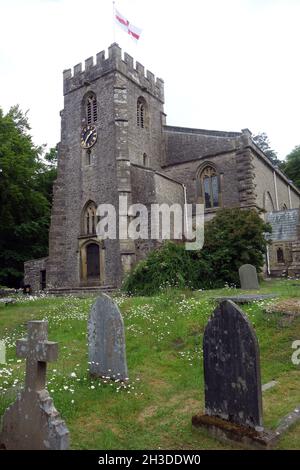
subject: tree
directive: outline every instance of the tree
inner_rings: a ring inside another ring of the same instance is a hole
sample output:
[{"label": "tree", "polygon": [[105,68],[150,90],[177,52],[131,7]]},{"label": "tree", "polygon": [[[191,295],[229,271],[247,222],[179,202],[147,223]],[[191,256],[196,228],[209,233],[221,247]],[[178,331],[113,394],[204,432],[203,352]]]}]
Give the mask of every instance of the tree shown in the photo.
[{"label": "tree", "polygon": [[133,294],[150,295],[158,291],[162,286],[187,287],[195,289],[224,287],[225,284],[235,285],[239,284],[238,270],[241,265],[247,263],[253,264],[260,271],[264,263],[264,255],[266,251],[267,242],[265,234],[271,231],[271,227],[264,222],[258,211],[235,209],[219,209],[213,219],[205,224],[205,241],[203,249],[199,251],[186,251],[183,243],[167,242],[160,248],[151,252],[146,259],[138,263],[126,279],[123,286],[125,291]]},{"label": "tree", "polygon": [[274,165],[278,165],[280,164],[280,160],[278,158],[277,154],[271,147],[269,139],[266,133],[264,132],[263,132],[256,135],[252,138],[254,142],[264,153],[270,160],[273,164]]},{"label": "tree", "polygon": [[294,184],[300,188],[300,145],[299,145],[295,147],[291,153],[287,155],[286,159],[283,166],[283,170],[288,177],[294,182]]},{"label": "tree", "polygon": [[23,262],[30,259],[42,257],[47,255],[50,214],[51,187],[55,176],[55,169],[50,167],[48,163],[42,159],[43,147],[35,146],[29,133],[30,129],[26,113],[22,112],[18,106],[13,106],[6,115],[0,110],[0,285],[14,286],[18,287],[23,276]]},{"label": "tree", "polygon": [[220,286],[226,282],[230,284],[238,285],[239,281],[238,270],[241,265],[248,263],[254,265],[259,273],[263,266],[265,258],[264,256],[268,242],[265,235],[271,232],[271,226],[265,223],[258,212],[254,210],[244,210],[237,208],[231,209],[222,209],[218,210],[216,216],[205,226],[205,240],[204,249],[200,253],[208,262],[213,272],[213,277],[215,285]]},{"label": "tree", "polygon": [[57,166],[58,152],[57,147],[49,148],[49,151],[44,155],[43,159],[40,163],[40,170],[37,175],[37,182],[39,190],[44,194],[51,206],[52,203],[53,193],[53,184],[57,176]]}]

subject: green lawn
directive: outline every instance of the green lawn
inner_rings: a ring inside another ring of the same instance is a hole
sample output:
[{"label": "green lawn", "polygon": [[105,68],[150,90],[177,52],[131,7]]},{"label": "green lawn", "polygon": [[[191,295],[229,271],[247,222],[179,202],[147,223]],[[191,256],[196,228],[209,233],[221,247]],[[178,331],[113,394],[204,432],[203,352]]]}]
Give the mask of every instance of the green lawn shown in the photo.
[{"label": "green lawn", "polygon": [[[199,292],[172,290],[162,291],[158,296],[129,298],[119,295],[114,296],[123,314],[126,330],[127,355],[130,383],[126,388],[119,385],[92,380],[88,377],[87,340],[87,316],[94,299],[69,297],[25,300],[14,305],[0,306],[0,339],[6,340],[8,364],[0,366],[0,416],[14,397],[14,391],[24,379],[24,361],[17,360],[15,353],[15,340],[25,335],[27,320],[48,318],[49,324],[49,340],[59,341],[59,361],[48,366],[48,388],[56,406],[66,421],[71,433],[71,444],[73,449],[223,449],[231,446],[218,443],[203,431],[191,429],[191,415],[204,410],[202,336],[207,321],[215,306],[212,297],[237,292],[233,289]],[[256,330],[260,345],[262,377],[263,384],[275,378],[279,385],[263,393],[265,427],[275,428],[279,419],[300,403],[300,367],[292,364],[292,342],[300,338],[300,317],[289,324],[283,324],[279,314],[264,314],[264,308],[269,301],[249,304],[244,308]],[[274,292],[284,298],[300,296],[300,281],[281,281],[263,282],[260,293]],[[300,422],[279,441],[278,449],[300,449]]]}]

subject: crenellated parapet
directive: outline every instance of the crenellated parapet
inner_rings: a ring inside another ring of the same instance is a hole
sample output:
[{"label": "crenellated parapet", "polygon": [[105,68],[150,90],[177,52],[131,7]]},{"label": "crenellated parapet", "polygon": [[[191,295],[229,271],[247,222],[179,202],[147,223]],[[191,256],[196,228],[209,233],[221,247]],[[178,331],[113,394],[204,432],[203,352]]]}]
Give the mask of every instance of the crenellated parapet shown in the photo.
[{"label": "crenellated parapet", "polygon": [[151,94],[164,103],[164,82],[159,78],[155,78],[154,74],[148,70],[145,72],[144,66],[136,61],[134,64],[134,59],[127,53],[122,54],[122,49],[115,43],[108,48],[108,58],[103,50],[96,55],[96,62],[92,56],[85,60],[84,69],[81,62],[73,67],[73,73],[70,68],[63,72],[63,76],[64,96],[76,89],[91,83],[101,77],[111,72],[118,71],[137,84],[145,91]]}]

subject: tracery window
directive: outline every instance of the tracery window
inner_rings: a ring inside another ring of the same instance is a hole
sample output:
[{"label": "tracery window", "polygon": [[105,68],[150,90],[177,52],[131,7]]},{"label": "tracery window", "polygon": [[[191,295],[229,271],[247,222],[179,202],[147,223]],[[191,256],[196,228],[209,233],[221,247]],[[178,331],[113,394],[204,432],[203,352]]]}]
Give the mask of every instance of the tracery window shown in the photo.
[{"label": "tracery window", "polygon": [[96,233],[96,227],[98,220],[96,213],[97,208],[95,203],[91,201],[86,206],[83,212],[83,218],[82,222],[83,232],[84,235],[95,235]]},{"label": "tracery window", "polygon": [[219,181],[217,173],[215,169],[211,166],[206,166],[202,171],[200,177],[204,202],[206,209],[218,207],[219,205]]}]

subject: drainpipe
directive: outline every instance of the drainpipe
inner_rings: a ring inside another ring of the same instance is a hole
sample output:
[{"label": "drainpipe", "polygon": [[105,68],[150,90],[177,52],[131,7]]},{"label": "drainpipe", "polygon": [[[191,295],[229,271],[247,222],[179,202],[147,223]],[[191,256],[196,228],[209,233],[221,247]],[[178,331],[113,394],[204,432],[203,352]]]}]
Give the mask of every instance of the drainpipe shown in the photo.
[{"label": "drainpipe", "polygon": [[182,183],[181,182],[184,192],[184,215],[185,221],[186,233],[189,233],[188,223],[187,206],[187,191],[186,186]]},{"label": "drainpipe", "polygon": [[290,209],[292,209],[292,205],[291,194],[291,189],[289,184],[288,189],[288,193],[289,203]]},{"label": "drainpipe", "polygon": [[279,209],[278,192],[277,189],[277,179],[276,172],[274,169],[273,173],[274,183],[275,194],[276,206],[277,212]]},{"label": "drainpipe", "polygon": [[270,264],[269,249],[269,245],[267,245],[266,250],[266,258],[267,272],[270,277]]}]

